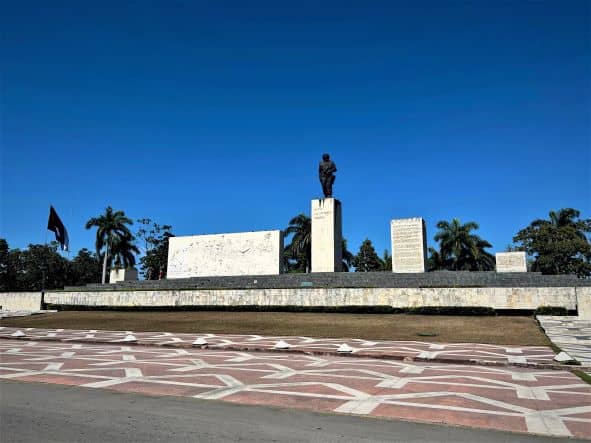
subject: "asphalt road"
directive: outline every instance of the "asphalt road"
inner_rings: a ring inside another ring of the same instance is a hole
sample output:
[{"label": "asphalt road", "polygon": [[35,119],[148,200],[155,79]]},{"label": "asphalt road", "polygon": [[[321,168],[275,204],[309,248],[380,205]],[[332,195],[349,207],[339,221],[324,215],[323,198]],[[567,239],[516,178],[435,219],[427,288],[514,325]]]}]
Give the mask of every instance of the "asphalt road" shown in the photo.
[{"label": "asphalt road", "polygon": [[114,391],[46,384],[2,381],[0,385],[0,439],[1,443],[18,442],[201,442],[443,442],[465,443],[510,442],[557,442],[559,439],[501,432],[338,415],[318,414],[305,411],[264,407],[235,405],[231,403],[178,397],[159,397],[136,394],[120,393]]}]

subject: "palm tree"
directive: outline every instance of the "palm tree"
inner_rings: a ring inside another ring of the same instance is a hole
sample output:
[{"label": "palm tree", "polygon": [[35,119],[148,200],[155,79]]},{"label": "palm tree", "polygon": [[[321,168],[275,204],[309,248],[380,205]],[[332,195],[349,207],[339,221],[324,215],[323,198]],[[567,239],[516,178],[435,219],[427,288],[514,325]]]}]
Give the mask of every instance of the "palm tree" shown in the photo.
[{"label": "palm tree", "polygon": [[544,225],[549,224],[553,227],[558,228],[569,227],[573,229],[577,237],[587,242],[589,241],[586,235],[586,230],[584,224],[581,220],[577,220],[580,216],[580,211],[572,208],[563,208],[557,211],[551,210],[549,213],[549,220],[537,219],[532,222],[531,226],[538,228],[542,227]]},{"label": "palm tree", "polygon": [[[95,246],[97,254],[103,258],[102,283],[106,283],[106,274],[107,264],[112,262],[114,256],[117,263],[127,265],[135,263],[135,257],[133,257],[133,252],[139,252],[133,244],[134,237],[127,226],[134,223],[130,218],[126,217],[123,211],[113,211],[112,207],[108,206],[103,215],[89,219],[86,224],[86,229],[97,227]],[[100,252],[105,248],[104,253]],[[108,256],[111,251],[111,257]]]},{"label": "palm tree", "polygon": [[347,245],[347,241],[344,237],[342,240],[342,272],[349,272],[350,268],[351,268],[354,257],[355,257],[354,254],[349,251]]},{"label": "palm tree", "polygon": [[485,250],[485,248],[491,248],[492,246],[488,241],[484,240],[477,236],[473,236],[474,240],[471,251],[471,260],[473,260],[470,266],[470,270],[485,271],[494,270],[496,265],[496,260],[494,256]]},{"label": "palm tree", "polygon": [[125,269],[134,266],[136,262],[134,253],[139,254],[139,250],[133,243],[134,237],[124,236],[126,237],[115,237],[112,247],[111,255],[108,260],[109,266],[114,263],[115,267],[123,268]]},{"label": "palm tree", "polygon": [[441,251],[436,250],[435,248],[430,247],[428,248],[429,254],[427,261],[427,267],[429,271],[442,270],[447,269],[448,264],[446,258],[442,255]]},{"label": "palm tree", "polygon": [[[440,242],[439,252],[431,249],[432,261],[439,264],[443,264],[446,269],[453,270],[490,270],[494,269],[494,257],[484,249],[491,247],[491,243],[470,232],[478,229],[479,225],[474,222],[468,222],[462,225],[459,219],[454,218],[451,222],[441,221],[436,224],[439,230],[434,237],[435,241]],[[433,252],[437,253],[435,258]]]},{"label": "palm tree", "polygon": [[311,268],[311,219],[304,214],[301,214],[291,219],[288,226],[284,231],[286,236],[293,235],[290,243],[285,247],[284,256],[288,262],[296,262],[291,268],[297,272],[310,272]]},{"label": "palm tree", "polygon": [[575,219],[580,216],[580,211],[576,210],[572,208],[563,208],[556,212],[552,210],[549,213],[550,220],[552,224],[558,227],[567,226],[573,226],[576,224]]}]

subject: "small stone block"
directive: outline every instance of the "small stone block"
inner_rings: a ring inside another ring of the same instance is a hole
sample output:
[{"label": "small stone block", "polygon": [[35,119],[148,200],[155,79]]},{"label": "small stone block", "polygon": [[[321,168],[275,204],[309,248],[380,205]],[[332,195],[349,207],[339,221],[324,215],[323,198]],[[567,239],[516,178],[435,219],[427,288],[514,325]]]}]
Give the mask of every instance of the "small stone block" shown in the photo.
[{"label": "small stone block", "polygon": [[563,363],[569,362],[573,362],[575,361],[570,355],[563,351],[562,351],[554,357],[554,361],[560,362]]},{"label": "small stone block", "polygon": [[282,340],[280,340],[274,345],[274,349],[289,349],[290,347],[289,343],[286,342]]},{"label": "small stone block", "polygon": [[134,335],[128,334],[130,335],[126,335],[122,340],[122,341],[127,342],[132,342],[137,341],[137,339]]},{"label": "small stone block", "polygon": [[527,272],[527,268],[526,253],[523,251],[516,251],[510,252],[496,253],[495,257],[496,259],[496,272]]},{"label": "small stone block", "polygon": [[353,348],[348,345],[349,344],[344,343],[342,344],[341,344],[337,350],[338,353],[349,353],[353,352]]}]

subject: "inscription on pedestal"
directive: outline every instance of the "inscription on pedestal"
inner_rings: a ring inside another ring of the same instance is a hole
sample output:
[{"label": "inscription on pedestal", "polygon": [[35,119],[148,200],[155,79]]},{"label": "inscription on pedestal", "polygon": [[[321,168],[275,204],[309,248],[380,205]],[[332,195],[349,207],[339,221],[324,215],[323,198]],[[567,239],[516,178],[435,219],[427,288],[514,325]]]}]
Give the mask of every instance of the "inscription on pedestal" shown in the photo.
[{"label": "inscription on pedestal", "polygon": [[426,230],[423,218],[409,218],[407,219],[395,219],[391,221],[392,266],[392,271],[399,273],[410,273],[425,272],[426,250]]},{"label": "inscription on pedestal", "polygon": [[497,272],[527,272],[527,268],[526,253],[523,251],[515,251],[511,252],[496,253],[496,268]]}]

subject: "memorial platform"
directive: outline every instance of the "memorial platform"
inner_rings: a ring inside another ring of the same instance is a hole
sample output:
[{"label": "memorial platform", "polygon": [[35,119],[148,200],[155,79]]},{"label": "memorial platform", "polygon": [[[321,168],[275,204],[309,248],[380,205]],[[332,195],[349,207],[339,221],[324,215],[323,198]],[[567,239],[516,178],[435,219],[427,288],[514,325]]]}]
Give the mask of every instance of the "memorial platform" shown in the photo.
[{"label": "memorial platform", "polygon": [[47,291],[44,296],[45,303],[56,306],[119,307],[172,307],[187,306],[247,308],[259,307],[263,309],[293,307],[300,309],[332,307],[383,307],[402,309],[419,307],[490,308],[497,310],[534,310],[542,306],[560,307],[568,311],[591,312],[591,281],[568,276],[549,276],[533,273],[461,272],[438,272],[407,274],[379,272],[375,273],[333,273],[287,274],[265,276],[205,277],[152,281],[119,282],[105,285],[98,284]]},{"label": "memorial platform", "polygon": [[167,280],[135,281],[118,282],[113,284],[91,284],[84,286],[66,287],[64,291],[105,291],[128,290],[165,290],[188,289],[287,289],[310,288],[463,288],[560,287],[591,286],[591,281],[577,278],[570,275],[543,275],[535,272],[515,273],[444,271],[421,273],[402,273],[382,272],[360,273],[333,272],[321,273],[298,273],[274,275],[230,276],[180,278]]}]

